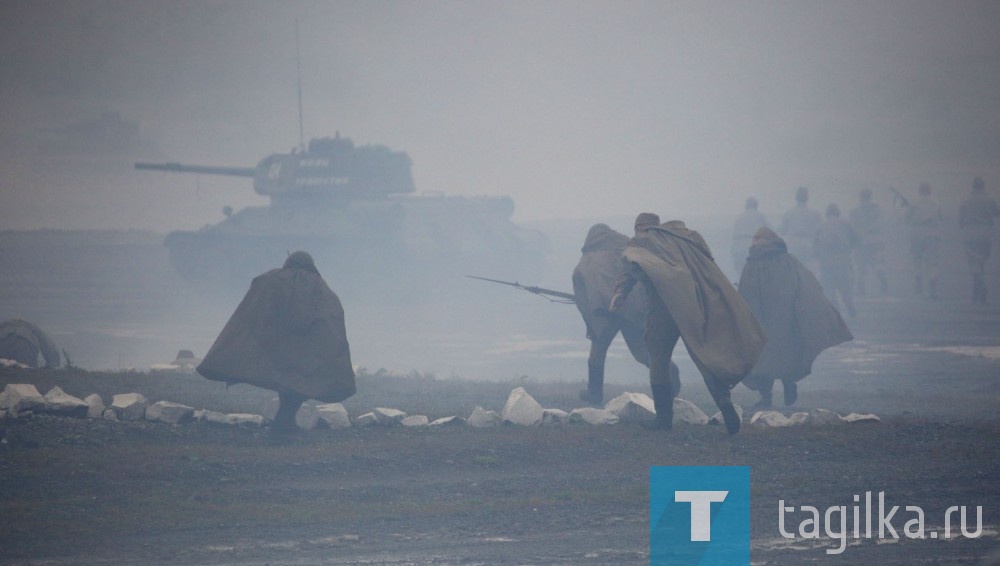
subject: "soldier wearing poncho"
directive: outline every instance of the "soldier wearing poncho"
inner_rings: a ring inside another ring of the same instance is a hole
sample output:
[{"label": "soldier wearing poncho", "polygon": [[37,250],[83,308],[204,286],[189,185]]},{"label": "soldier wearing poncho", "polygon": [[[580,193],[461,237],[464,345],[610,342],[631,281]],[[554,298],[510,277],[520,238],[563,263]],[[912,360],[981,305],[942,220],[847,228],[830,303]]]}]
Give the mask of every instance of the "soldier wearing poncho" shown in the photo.
[{"label": "soldier wearing poncho", "polygon": [[648,304],[646,338],[650,359],[650,381],[657,416],[654,427],[671,429],[674,391],[670,383],[669,365],[673,349],[680,337],[685,345],[722,414],[729,434],[739,432],[740,420],[731,401],[730,390],[748,374],[756,362],[766,342],[764,333],[750,309],[716,264],[706,243],[699,233],[689,229],[679,220],[660,225],[658,215],[643,212],[635,220],[635,234],[622,254],[626,268],[619,280],[609,310],[615,313],[637,283],[644,282]]},{"label": "soldier wearing poncho", "polygon": [[[615,314],[611,314],[608,309],[617,279],[622,271],[621,255],[630,239],[605,224],[595,224],[588,232],[582,251],[582,256],[572,275],[575,301],[586,325],[587,338],[591,341],[588,363],[588,388],[580,393],[580,399],[594,405],[602,405],[605,363],[608,350],[615,337],[620,331],[635,361],[649,367],[649,356],[644,337],[645,329],[646,308],[644,292],[632,293]],[[680,384],[677,367],[671,362],[672,379],[679,391]]]},{"label": "soldier wearing poncho", "polygon": [[0,323],[0,358],[12,360],[32,368],[39,368],[39,355],[41,355],[46,367],[59,367],[61,363],[60,351],[50,337],[34,324],[18,318],[14,318]]},{"label": "soldier wearing poncho", "polygon": [[311,399],[327,402],[340,402],[356,393],[355,378],[346,334],[344,312],[338,296],[329,288],[317,270],[311,256],[299,250],[289,256],[281,269],[274,269],[255,278],[249,290],[197,369],[205,378],[230,383],[246,383],[277,391],[280,402],[274,425],[277,430],[295,429],[295,413],[304,401]]},{"label": "soldier wearing poncho", "polygon": [[768,339],[764,350],[750,374],[742,383],[762,395],[757,408],[770,408],[773,384],[776,379],[782,379],[786,406],[793,404],[797,398],[797,382],[810,374],[815,358],[824,350],[853,338],[839,313],[824,293],[820,284],[809,270],[788,251],[784,240],[768,228],[761,228],[755,235],[748,259],[739,282],[739,292],[750,307],[767,334]]}]

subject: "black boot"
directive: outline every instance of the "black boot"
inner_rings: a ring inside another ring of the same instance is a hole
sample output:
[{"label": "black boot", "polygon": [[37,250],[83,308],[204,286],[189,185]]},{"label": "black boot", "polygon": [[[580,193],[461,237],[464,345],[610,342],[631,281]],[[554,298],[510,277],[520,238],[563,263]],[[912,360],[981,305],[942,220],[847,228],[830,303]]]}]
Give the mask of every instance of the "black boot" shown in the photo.
[{"label": "black boot", "polygon": [[731,400],[728,400],[718,403],[719,408],[724,420],[728,434],[733,435],[737,434],[740,430],[741,424],[740,418]]},{"label": "black boot", "polygon": [[784,401],[786,406],[792,406],[797,400],[797,382],[790,380],[783,380]]},{"label": "black boot", "polygon": [[599,367],[588,364],[588,388],[580,391],[579,396],[581,400],[593,406],[599,407],[603,407],[603,391],[604,371],[603,364]]},{"label": "black boot", "polygon": [[673,385],[669,384],[657,384],[651,387],[656,415],[655,420],[643,425],[647,428],[659,430],[671,430],[673,419],[673,402],[674,396],[672,395]]},{"label": "black boot", "polygon": [[755,411],[760,410],[769,410],[772,406],[772,400],[773,380],[768,383],[769,384],[763,386],[759,392],[761,397],[759,401],[751,408]]}]

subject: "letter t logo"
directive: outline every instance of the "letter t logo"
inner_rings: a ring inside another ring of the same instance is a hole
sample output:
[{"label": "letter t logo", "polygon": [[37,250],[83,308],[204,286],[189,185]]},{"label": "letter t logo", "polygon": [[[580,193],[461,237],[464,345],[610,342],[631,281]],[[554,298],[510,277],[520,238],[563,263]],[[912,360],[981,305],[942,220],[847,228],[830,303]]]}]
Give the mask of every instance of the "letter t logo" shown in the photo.
[{"label": "letter t logo", "polygon": [[675,491],[674,502],[690,502],[690,541],[711,541],[711,503],[725,501],[729,491]]}]

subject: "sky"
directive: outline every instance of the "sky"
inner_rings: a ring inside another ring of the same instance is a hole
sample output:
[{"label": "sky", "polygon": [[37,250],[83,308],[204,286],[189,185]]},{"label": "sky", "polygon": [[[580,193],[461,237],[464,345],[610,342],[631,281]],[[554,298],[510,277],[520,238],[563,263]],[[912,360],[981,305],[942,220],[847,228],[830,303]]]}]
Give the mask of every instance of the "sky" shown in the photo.
[{"label": "sky", "polygon": [[[134,171],[134,161],[175,161],[205,165],[252,166],[269,154],[288,151],[300,142],[296,60],[300,65],[304,139],[340,134],[360,144],[381,144],[410,154],[417,191],[462,195],[508,195],[515,201],[515,221],[617,217],[653,210],[665,218],[716,214],[735,217],[750,194],[759,197],[762,211],[775,218],[792,204],[795,187],[809,186],[817,209],[832,201],[849,208],[861,188],[871,188],[887,204],[889,186],[913,192],[922,180],[932,183],[944,203],[955,206],[977,175],[984,176],[989,193],[1000,195],[1000,3],[993,1],[560,1],[238,1],[2,1],[0,9],[0,229],[192,229],[222,220],[222,208],[267,204],[251,190],[250,180]],[[117,117],[139,130],[103,136],[81,136],[71,131],[105,116]]]}]

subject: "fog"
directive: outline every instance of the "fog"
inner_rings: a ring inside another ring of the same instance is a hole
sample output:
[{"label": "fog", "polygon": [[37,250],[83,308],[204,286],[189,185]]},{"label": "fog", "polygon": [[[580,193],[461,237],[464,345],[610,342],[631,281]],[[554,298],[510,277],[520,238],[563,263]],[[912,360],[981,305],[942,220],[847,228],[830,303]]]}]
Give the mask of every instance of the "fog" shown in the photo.
[{"label": "fog", "polygon": [[[995,185],[1000,151],[1000,40],[994,32],[1000,9],[996,2],[635,2],[624,5],[598,2],[5,2],[0,10],[2,150],[0,227],[9,228],[138,228],[162,232],[220,221],[222,207],[262,203],[244,180],[148,174],[131,170],[134,160],[162,160],[249,167],[268,154],[286,151],[299,143],[296,61],[296,20],[299,32],[304,138],[343,133],[359,143],[380,143],[411,154],[418,191],[512,196],[517,220],[628,215],[645,208],[679,216],[722,211],[737,214],[746,195],[758,195],[763,210],[786,209],[795,186],[809,185],[817,202],[849,204],[859,188],[914,187],[924,179],[945,191],[964,191],[975,174]],[[138,133],[111,139],[74,138],[64,130],[111,112],[139,126]]]},{"label": "fog", "polygon": [[[845,212],[854,206],[858,189],[871,188],[887,206],[889,186],[912,192],[921,181],[929,181],[950,211],[979,174],[994,195],[1000,171],[1000,5],[995,2],[428,2],[28,2],[0,4],[0,230],[130,229],[154,232],[137,249],[113,257],[66,252],[80,266],[52,265],[65,289],[120,279],[138,253],[153,267],[130,283],[152,292],[135,305],[102,311],[89,302],[85,316],[44,297],[8,294],[1,317],[20,313],[47,325],[77,349],[79,362],[90,367],[140,366],[169,359],[180,346],[203,354],[246,287],[204,309],[200,297],[174,283],[156,238],[173,230],[192,230],[223,220],[222,208],[267,205],[245,179],[135,171],[134,161],[173,161],[195,164],[250,167],[269,154],[289,151],[303,140],[340,133],[360,144],[381,144],[410,154],[418,192],[512,197],[515,221],[543,231],[549,239],[548,264],[536,282],[564,291],[588,226],[598,220],[626,232],[636,211],[683,219],[704,233],[728,270],[728,228],[751,194],[774,223],[792,204],[795,187],[809,186],[815,209],[836,201]],[[509,377],[539,371],[553,377],[580,377],[587,346],[579,316],[571,306],[542,304],[537,297],[483,284],[477,314],[434,306],[410,316],[405,332],[380,314],[354,313],[345,298],[356,363],[370,367]],[[619,346],[609,362],[639,380],[644,373]],[[433,351],[414,338],[432,324],[441,339]],[[335,289],[337,266],[319,265]],[[507,356],[501,366],[484,361],[489,355]],[[299,80],[303,130],[299,130]]]}]

